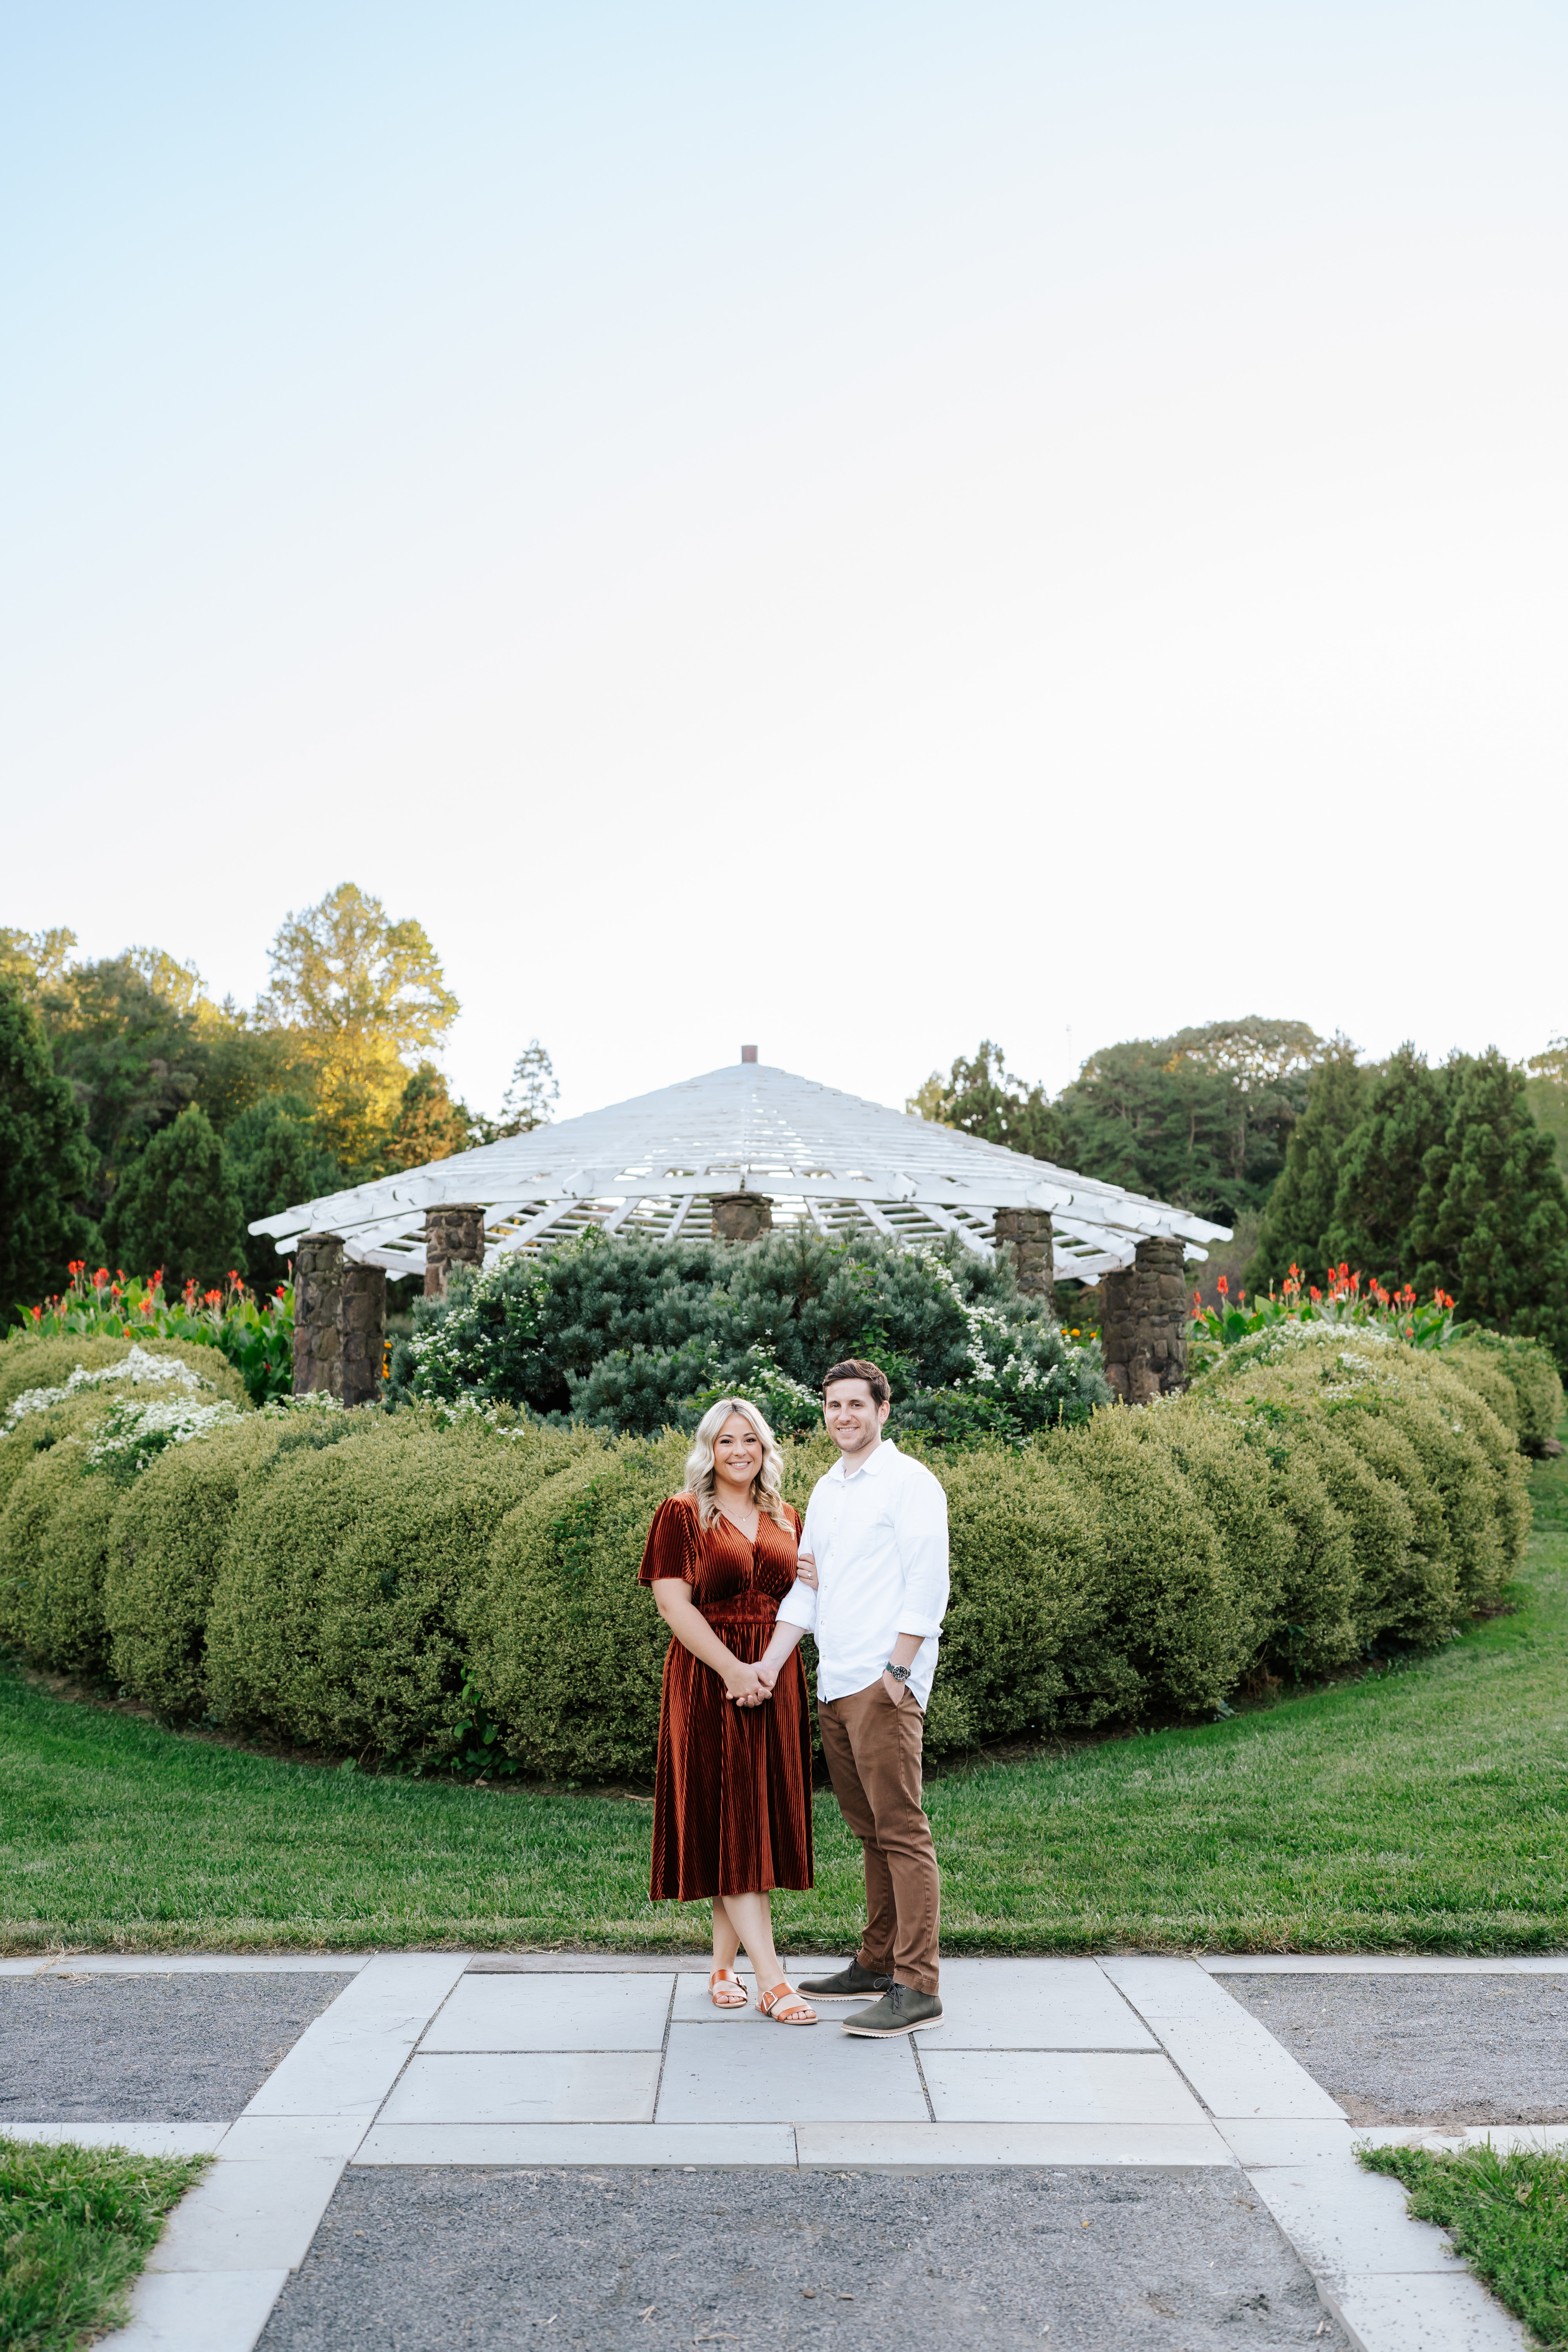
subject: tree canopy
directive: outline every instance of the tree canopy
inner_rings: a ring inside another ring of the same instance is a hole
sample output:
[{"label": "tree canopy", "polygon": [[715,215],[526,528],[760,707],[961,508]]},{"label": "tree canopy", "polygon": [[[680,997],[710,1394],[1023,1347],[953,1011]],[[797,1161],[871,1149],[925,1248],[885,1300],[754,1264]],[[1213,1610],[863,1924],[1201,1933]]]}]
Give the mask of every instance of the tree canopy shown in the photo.
[{"label": "tree canopy", "polygon": [[71,1086],[56,1073],[40,1017],[12,977],[0,976],[0,1310],[6,1314],[65,1286],[68,1262],[96,1250],[99,1236],[84,1205],[90,1190],[93,1154]]},{"label": "tree canopy", "polygon": [[1039,1084],[1029,1086],[1006,1071],[1003,1047],[983,1039],[973,1058],[957,1057],[945,1079],[935,1070],[905,1106],[907,1112],[1035,1157],[1051,1161],[1059,1158],[1061,1124]]},{"label": "tree canopy", "polygon": [[270,949],[271,983],[260,1011],[268,1024],[298,1034],[314,1067],[316,1117],[323,1142],[352,1171],[368,1171],[378,1158],[376,1147],[395,1119],[408,1078],[407,1057],[437,1047],[458,1016],[458,1002],[446,985],[440,962],[422,925],[410,917],[393,920],[379,899],[345,881],[316,905],[285,919]]},{"label": "tree canopy", "polygon": [[202,1288],[220,1286],[246,1263],[246,1236],[240,1195],[221,1139],[201,1108],[193,1104],[153,1137],[116,1189],[105,1224],[105,1240],[110,1255],[124,1267],[146,1275],[161,1267],[171,1288],[194,1278]]},{"label": "tree canopy", "polygon": [[1264,1201],[1283,1163],[1289,1131],[1305,1103],[1310,1075],[1325,1047],[1305,1023],[1250,1016],[1184,1030],[1163,1039],[1129,1041],[1097,1051],[1056,1100],[1007,1071],[1002,1048],[984,1039],[973,1057],[956,1059],[947,1078],[935,1072],[906,1106],[910,1112],[1226,1223]]}]

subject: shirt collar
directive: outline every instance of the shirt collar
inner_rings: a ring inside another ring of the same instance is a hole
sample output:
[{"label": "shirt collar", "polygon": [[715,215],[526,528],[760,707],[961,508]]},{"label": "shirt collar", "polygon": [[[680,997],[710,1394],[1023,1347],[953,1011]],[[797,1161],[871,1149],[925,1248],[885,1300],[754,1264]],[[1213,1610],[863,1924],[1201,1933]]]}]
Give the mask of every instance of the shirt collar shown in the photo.
[{"label": "shirt collar", "polygon": [[844,1457],[841,1454],[829,1475],[837,1476],[841,1483],[847,1483],[850,1475],[877,1474],[884,1465],[884,1457],[897,1453],[896,1445],[884,1438],[853,1474],[847,1470]]}]

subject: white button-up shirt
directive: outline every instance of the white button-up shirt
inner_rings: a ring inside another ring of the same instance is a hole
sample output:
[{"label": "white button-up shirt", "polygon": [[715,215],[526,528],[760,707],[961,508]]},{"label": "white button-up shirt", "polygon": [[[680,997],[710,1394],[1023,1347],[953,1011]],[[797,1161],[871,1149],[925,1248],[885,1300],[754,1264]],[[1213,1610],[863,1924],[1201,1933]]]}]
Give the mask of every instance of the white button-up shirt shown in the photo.
[{"label": "white button-up shirt", "polygon": [[810,1499],[799,1549],[815,1557],[818,1579],[816,1591],[797,1582],[778,1608],[778,1620],[813,1632],[818,1646],[818,1700],[831,1701],[866,1689],[880,1676],[900,1632],[925,1636],[910,1667],[909,1687],[924,1711],[934,1678],[940,1628],[949,1597],[947,1499],[939,1480],[925,1466],[885,1441],[873,1449],[864,1465],[847,1475],[843,1457],[817,1482]]}]

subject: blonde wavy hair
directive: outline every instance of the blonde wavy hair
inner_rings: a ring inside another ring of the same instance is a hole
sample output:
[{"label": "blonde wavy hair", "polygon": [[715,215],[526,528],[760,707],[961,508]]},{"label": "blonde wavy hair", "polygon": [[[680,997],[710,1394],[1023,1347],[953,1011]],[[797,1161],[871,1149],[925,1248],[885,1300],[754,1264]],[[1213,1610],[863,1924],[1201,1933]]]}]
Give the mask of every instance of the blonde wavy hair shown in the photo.
[{"label": "blonde wavy hair", "polygon": [[781,1492],[783,1458],[774,1433],[759,1409],[746,1399],[734,1397],[719,1399],[700,1421],[685,1469],[686,1489],[696,1504],[701,1527],[709,1528],[719,1513],[715,1486],[714,1441],[731,1414],[739,1414],[748,1423],[763,1445],[763,1463],[752,1485],[752,1498],[759,1509],[783,1528],[792,1532]]}]

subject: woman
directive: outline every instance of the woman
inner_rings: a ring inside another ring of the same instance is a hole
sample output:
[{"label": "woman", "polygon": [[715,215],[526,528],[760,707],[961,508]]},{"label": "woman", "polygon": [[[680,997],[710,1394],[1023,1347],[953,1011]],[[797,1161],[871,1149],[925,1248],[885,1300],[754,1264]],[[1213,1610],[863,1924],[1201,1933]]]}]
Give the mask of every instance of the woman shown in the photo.
[{"label": "woman", "polygon": [[773,1630],[777,1608],[795,1579],[801,1517],[779,1494],[782,1459],[771,1428],[753,1404],[725,1398],[703,1415],[686,1467],[687,1489],[661,1506],[653,1521],[639,1573],[674,1636],[666,1656],[658,1742],[650,1894],[654,1900],[713,1899],[713,1963],[709,1992],[716,2007],[742,2008],[747,1997],[733,1967],[742,1944],[756,1977],[758,2008],[781,2024],[814,2024],[815,2010],[785,1979],[773,1947],[769,1891],[775,1886],[804,1889],[813,1885],[809,1727],[805,1682],[797,1654],[787,1660],[771,1696],[755,1670]]}]

